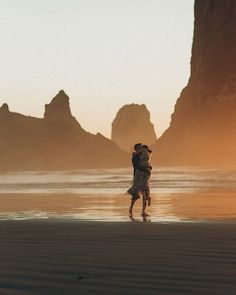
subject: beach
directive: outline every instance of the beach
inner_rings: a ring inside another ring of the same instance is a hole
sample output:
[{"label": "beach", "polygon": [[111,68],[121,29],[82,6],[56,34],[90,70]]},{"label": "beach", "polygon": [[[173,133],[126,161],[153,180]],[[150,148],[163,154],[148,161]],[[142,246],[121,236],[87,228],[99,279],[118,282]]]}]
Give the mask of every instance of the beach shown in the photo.
[{"label": "beach", "polygon": [[0,2],[1,20],[1,64],[0,137],[0,295],[236,295],[236,67],[236,0],[108,1],[2,1]]},{"label": "beach", "polygon": [[0,274],[0,293],[5,295],[12,294],[26,295],[30,294],[223,294],[235,294],[236,290],[235,274],[236,270],[236,235],[234,223],[172,223],[166,224],[130,222],[107,222],[46,220],[34,221],[0,221],[0,259],[1,263]]},{"label": "beach", "polygon": [[130,219],[128,215],[129,197],[123,193],[130,184],[130,170],[99,171],[40,172],[5,174],[0,177],[0,294],[8,295],[75,294],[182,294],[223,294],[236,294],[236,233],[235,229],[236,219],[236,205],[235,172],[172,170],[160,170],[153,174],[151,186],[152,192],[152,204],[148,209],[149,217],[141,218],[141,200],[137,201],[134,210],[134,220]]}]

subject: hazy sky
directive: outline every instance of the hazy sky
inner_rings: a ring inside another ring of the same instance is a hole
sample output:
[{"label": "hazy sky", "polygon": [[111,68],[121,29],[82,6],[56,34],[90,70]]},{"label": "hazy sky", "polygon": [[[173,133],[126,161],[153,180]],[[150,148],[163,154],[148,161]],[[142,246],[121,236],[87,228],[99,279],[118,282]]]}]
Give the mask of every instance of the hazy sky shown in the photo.
[{"label": "hazy sky", "polygon": [[176,100],[189,79],[191,50],[193,30],[193,0],[13,0],[0,0],[0,103],[7,102],[11,110],[33,116],[42,117],[44,112],[44,104],[49,102],[61,88],[70,96],[71,109],[73,114],[85,129],[93,133],[100,132],[110,138],[111,124],[119,108],[125,104],[132,103],[145,103],[151,113],[151,119],[154,124],[158,137],[168,127]]}]

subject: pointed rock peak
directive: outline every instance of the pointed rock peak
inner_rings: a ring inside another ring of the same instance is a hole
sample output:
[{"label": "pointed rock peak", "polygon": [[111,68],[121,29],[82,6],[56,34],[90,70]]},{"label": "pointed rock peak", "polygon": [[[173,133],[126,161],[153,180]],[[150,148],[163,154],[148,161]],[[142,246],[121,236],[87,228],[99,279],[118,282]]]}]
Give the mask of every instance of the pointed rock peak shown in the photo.
[{"label": "pointed rock peak", "polygon": [[53,98],[56,100],[60,100],[58,99],[64,100],[62,99],[66,100],[69,100],[69,98],[67,94],[66,94],[64,90],[60,90],[56,96]]},{"label": "pointed rock peak", "polygon": [[71,112],[69,102],[69,98],[63,90],[60,90],[58,94],[52,99],[50,103],[45,105],[45,110],[44,117],[45,119],[54,120],[67,120],[73,118]]},{"label": "pointed rock peak", "polygon": [[9,107],[7,103],[5,103],[3,104],[2,105],[0,108],[0,111],[9,112]]},{"label": "pointed rock peak", "polygon": [[62,94],[67,96],[64,90],[62,88],[59,92],[59,94]]},{"label": "pointed rock peak", "polygon": [[50,103],[51,104],[63,104],[67,105],[68,104],[69,106],[69,99],[68,95],[63,91],[65,90],[60,90],[56,96],[54,97]]}]

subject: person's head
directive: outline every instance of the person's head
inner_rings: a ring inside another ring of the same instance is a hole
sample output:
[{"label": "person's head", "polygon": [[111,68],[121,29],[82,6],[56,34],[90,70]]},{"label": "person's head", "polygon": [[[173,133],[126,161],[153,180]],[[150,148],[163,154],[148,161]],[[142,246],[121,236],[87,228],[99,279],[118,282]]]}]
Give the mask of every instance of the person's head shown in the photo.
[{"label": "person's head", "polygon": [[152,153],[152,149],[151,151],[147,145],[143,145],[142,147],[148,150],[149,153]]},{"label": "person's head", "polygon": [[141,150],[143,146],[142,147],[142,143],[136,143],[134,146],[134,150],[137,152]]}]

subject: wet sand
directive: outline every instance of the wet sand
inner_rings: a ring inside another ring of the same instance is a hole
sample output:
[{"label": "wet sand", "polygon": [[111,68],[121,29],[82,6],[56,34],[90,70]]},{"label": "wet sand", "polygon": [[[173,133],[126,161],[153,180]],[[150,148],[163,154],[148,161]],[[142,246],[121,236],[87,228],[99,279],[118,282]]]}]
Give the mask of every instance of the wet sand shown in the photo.
[{"label": "wet sand", "polygon": [[0,294],[8,295],[75,294],[162,294],[195,294],[199,295],[210,294],[220,294],[225,295],[236,294],[236,232],[234,223],[176,223],[164,224],[158,223],[118,222],[65,221],[59,220],[30,220],[26,221],[0,221]]},{"label": "wet sand", "polygon": [[232,191],[208,191],[199,193],[152,195],[152,205],[149,210],[150,216],[145,221],[140,217],[141,201],[137,203],[134,213],[135,220],[131,221],[127,215],[129,200],[127,196],[107,195],[60,194],[0,194],[0,294],[8,295],[75,294],[161,294],[194,294],[198,295],[211,294],[236,295],[236,193]]},{"label": "wet sand", "polygon": [[[129,221],[128,212],[129,202],[129,197],[122,195],[74,194],[0,194],[0,219],[26,219],[30,218],[35,219],[50,218],[87,220],[106,221]],[[152,194],[152,205],[147,209],[150,216],[147,221],[157,222],[202,221],[236,221],[236,191],[206,191],[190,193],[174,194]],[[134,210],[134,219],[141,222],[141,200],[138,200]]]}]

